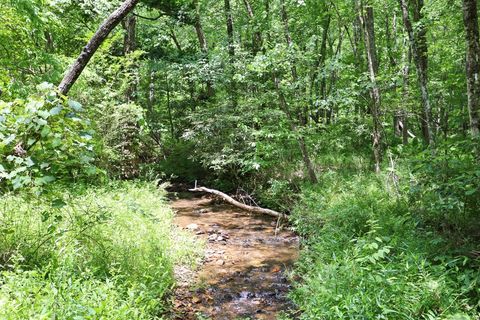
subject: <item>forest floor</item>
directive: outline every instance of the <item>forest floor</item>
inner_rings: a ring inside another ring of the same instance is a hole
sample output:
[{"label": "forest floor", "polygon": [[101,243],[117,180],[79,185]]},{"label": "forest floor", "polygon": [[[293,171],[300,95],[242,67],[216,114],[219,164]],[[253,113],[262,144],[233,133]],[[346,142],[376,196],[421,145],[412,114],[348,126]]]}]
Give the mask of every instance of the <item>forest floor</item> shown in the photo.
[{"label": "forest floor", "polygon": [[183,228],[188,229],[206,242],[204,259],[200,267],[195,271],[179,268],[176,272],[178,285],[176,291],[173,309],[173,319],[257,319],[277,319],[282,314],[290,312],[295,308],[287,296],[291,287],[287,277],[289,272],[298,256],[298,237],[291,231],[277,228],[277,221],[269,217],[247,213],[237,208],[217,201],[208,195],[183,193],[173,194],[171,206],[176,213],[174,223]]}]

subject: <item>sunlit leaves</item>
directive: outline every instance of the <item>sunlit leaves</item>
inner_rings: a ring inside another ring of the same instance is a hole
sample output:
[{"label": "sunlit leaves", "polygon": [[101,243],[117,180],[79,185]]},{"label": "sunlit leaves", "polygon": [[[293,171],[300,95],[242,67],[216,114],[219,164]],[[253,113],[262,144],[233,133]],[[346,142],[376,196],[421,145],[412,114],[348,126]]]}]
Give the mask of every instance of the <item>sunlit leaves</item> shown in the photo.
[{"label": "sunlit leaves", "polygon": [[70,101],[66,103],[52,91],[45,92],[54,86],[47,84],[41,84],[38,89],[44,92],[39,96],[32,96],[25,101],[21,100],[0,103],[2,119],[0,123],[0,154],[3,158],[0,182],[0,187],[18,189],[27,185],[42,186],[52,182],[56,179],[73,178],[85,174],[84,169],[91,166],[93,159],[92,131],[79,112],[82,106],[77,102]]}]

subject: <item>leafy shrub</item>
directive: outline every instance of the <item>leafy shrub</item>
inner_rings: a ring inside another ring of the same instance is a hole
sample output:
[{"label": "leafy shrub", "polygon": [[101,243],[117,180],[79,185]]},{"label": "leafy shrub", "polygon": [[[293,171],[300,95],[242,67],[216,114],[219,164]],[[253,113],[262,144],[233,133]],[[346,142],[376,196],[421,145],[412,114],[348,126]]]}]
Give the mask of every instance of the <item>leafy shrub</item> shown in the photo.
[{"label": "leafy shrub", "polygon": [[478,314],[480,292],[477,285],[480,278],[478,261],[461,254],[458,245],[454,245],[431,228],[421,224],[418,216],[409,210],[407,199],[387,192],[383,180],[373,176],[343,176],[332,172],[323,176],[322,186],[304,188],[301,202],[296,209],[293,222],[296,230],[306,237],[303,253],[295,273],[300,279],[292,295],[302,312],[302,319],[454,319],[475,319]]},{"label": "leafy shrub", "polygon": [[480,204],[480,171],[478,167],[478,139],[469,140],[464,137],[456,137],[439,143],[434,157],[429,151],[421,153],[412,161],[414,165],[414,178],[408,188],[411,205],[418,208],[418,212],[426,223],[437,226],[438,230],[459,238],[465,238],[472,237],[480,240],[480,218],[478,220]]},{"label": "leafy shrub", "polygon": [[93,133],[88,120],[82,118],[82,106],[77,102],[59,97],[52,85],[44,84],[38,87],[44,94],[37,96],[32,96],[25,101],[18,99],[12,102],[0,101],[0,188],[7,189],[16,189],[26,186],[42,186],[56,179],[65,179],[76,180],[96,174],[98,169],[93,165],[94,155]]},{"label": "leafy shrub", "polygon": [[96,122],[101,139],[103,143],[102,165],[111,174],[116,177],[127,178],[139,177],[142,162],[144,163],[148,162],[154,145],[148,135],[148,129],[145,122],[144,111],[141,107],[133,103],[117,105],[113,105],[108,102],[104,102],[100,107],[100,113]]},{"label": "leafy shrub", "polygon": [[174,284],[172,268],[175,263],[193,263],[198,254],[198,246],[196,242],[172,226],[173,214],[163,201],[163,193],[158,191],[153,185],[145,184],[122,183],[99,189],[77,187],[68,192],[63,191],[51,192],[50,200],[28,199],[19,195],[6,196],[0,200],[0,252],[0,269],[4,270],[0,276],[0,318],[17,319],[71,318],[82,317],[89,319],[150,319],[166,308],[165,297]]}]

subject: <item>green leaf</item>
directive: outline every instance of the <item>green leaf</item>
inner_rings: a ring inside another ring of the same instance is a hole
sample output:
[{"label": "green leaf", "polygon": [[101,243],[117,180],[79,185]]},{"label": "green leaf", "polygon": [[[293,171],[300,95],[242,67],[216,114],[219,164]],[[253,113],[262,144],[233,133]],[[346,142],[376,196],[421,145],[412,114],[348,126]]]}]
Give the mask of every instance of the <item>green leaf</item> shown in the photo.
[{"label": "green leaf", "polygon": [[477,190],[475,189],[470,189],[466,191],[465,194],[465,195],[470,196],[476,193]]},{"label": "green leaf", "polygon": [[5,138],[2,142],[3,144],[7,145],[14,141],[16,137],[16,135],[15,134],[11,134]]},{"label": "green leaf", "polygon": [[39,118],[34,120],[34,121],[36,121],[34,122],[41,126],[44,126],[48,124],[48,122],[46,120]]},{"label": "green leaf", "polygon": [[50,134],[51,130],[49,126],[47,125],[45,125],[42,129],[40,135],[41,133],[41,135],[43,138],[48,136]]},{"label": "green leaf", "polygon": [[82,110],[82,105],[78,102],[73,100],[69,100],[68,103],[69,107],[71,107],[74,111],[78,111],[77,112]]},{"label": "green leaf", "polygon": [[62,144],[62,140],[58,138],[54,138],[52,141],[52,147],[55,148],[61,145]]},{"label": "green leaf", "polygon": [[35,185],[40,186],[47,184],[54,181],[56,179],[52,176],[43,176],[45,177],[36,178],[35,181]]},{"label": "green leaf", "polygon": [[39,116],[43,118],[44,119],[45,119],[49,118],[50,114],[50,113],[44,110],[41,110],[37,112]]},{"label": "green leaf", "polygon": [[38,85],[37,86],[37,90],[44,92],[52,90],[54,87],[54,85],[52,83],[44,82]]},{"label": "green leaf", "polygon": [[61,106],[57,106],[53,108],[52,108],[49,113],[50,113],[50,115],[54,116],[60,114],[60,112],[61,112],[63,108]]},{"label": "green leaf", "polygon": [[29,157],[25,159],[25,164],[28,166],[26,167],[30,167],[34,165],[35,164],[33,160]]},{"label": "green leaf", "polygon": [[51,206],[54,208],[61,208],[67,205],[62,199],[56,199],[51,202]]}]

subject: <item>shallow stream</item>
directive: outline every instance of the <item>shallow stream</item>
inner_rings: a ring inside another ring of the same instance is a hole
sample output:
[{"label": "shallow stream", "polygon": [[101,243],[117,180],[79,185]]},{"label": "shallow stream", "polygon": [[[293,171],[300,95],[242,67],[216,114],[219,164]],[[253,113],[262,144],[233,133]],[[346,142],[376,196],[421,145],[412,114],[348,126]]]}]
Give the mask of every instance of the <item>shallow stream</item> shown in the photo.
[{"label": "shallow stream", "polygon": [[[178,226],[189,230],[207,242],[204,261],[197,271],[183,276],[192,278],[177,288],[174,305],[175,313],[173,318],[186,320],[191,319],[276,319],[281,312],[291,312],[294,308],[287,296],[290,286],[286,274],[298,256],[298,238],[292,231],[277,229],[277,220],[269,217],[249,213],[218,201],[208,195],[185,193],[178,193],[173,197],[171,205],[176,213],[175,222]],[[178,274],[182,277],[182,269]]]}]

